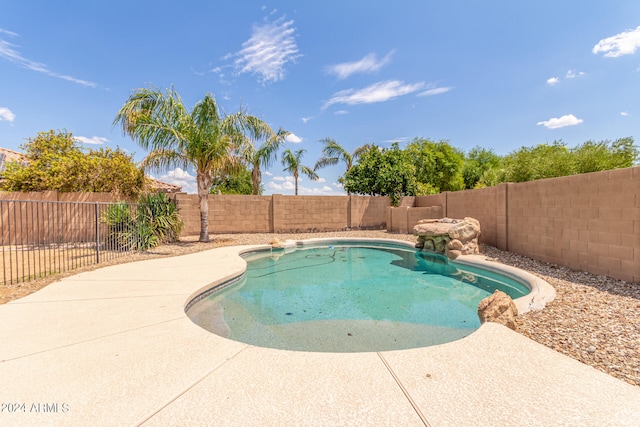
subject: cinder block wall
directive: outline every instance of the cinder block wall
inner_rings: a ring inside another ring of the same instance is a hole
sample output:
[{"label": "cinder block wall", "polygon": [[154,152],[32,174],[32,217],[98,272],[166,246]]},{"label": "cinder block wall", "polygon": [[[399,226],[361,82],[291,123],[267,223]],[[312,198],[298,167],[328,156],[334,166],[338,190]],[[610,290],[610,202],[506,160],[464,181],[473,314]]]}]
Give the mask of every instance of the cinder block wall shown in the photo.
[{"label": "cinder block wall", "polygon": [[497,211],[500,205],[498,201],[498,187],[488,187],[485,188],[446,193],[447,212],[447,216],[451,218],[457,218],[472,217],[478,220],[481,226],[481,235],[479,241],[492,246],[497,246]]},{"label": "cinder block wall", "polygon": [[386,225],[385,213],[388,206],[390,206],[390,199],[387,197],[376,197],[366,196],[350,195],[350,219],[349,228],[358,229],[384,229]]},{"label": "cinder block wall", "polygon": [[349,227],[348,214],[349,196],[293,196],[273,195],[273,232],[333,231],[346,229]]},{"label": "cinder block wall", "polygon": [[[110,193],[59,193],[55,191],[43,192],[0,192],[1,208],[0,224],[2,241],[10,245],[29,244],[40,245],[54,243],[81,242],[90,242],[95,241],[96,224],[95,207],[91,203],[100,202],[113,202],[119,200]],[[104,229],[105,225],[100,222],[98,226]],[[28,203],[11,203],[20,200]],[[48,202],[69,202],[67,203],[46,203]],[[76,202],[83,202],[88,204],[80,204]]]},{"label": "cinder block wall", "polygon": [[544,261],[559,264],[577,269],[634,282],[640,282],[640,167],[635,167],[511,185],[507,189],[508,233],[508,250]]}]

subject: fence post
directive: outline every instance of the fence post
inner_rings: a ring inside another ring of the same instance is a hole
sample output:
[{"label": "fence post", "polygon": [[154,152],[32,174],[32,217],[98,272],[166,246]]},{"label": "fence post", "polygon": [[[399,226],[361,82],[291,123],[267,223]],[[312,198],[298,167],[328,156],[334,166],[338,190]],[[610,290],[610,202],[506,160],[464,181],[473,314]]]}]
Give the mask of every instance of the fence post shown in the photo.
[{"label": "fence post", "polygon": [[95,210],[95,232],[96,254],[96,264],[100,264],[100,252],[99,245],[100,247],[99,230],[99,206],[98,202],[94,202]]}]

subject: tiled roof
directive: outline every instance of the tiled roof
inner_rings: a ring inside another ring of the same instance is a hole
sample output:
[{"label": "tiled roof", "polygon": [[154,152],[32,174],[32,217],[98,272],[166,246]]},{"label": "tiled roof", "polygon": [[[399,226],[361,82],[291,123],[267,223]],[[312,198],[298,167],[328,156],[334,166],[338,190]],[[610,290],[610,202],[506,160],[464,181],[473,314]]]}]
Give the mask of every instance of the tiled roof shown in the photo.
[{"label": "tiled roof", "polygon": [[182,187],[172,184],[157,180],[147,176],[147,179],[150,184],[150,187],[155,190],[167,193],[177,193],[182,191]]}]

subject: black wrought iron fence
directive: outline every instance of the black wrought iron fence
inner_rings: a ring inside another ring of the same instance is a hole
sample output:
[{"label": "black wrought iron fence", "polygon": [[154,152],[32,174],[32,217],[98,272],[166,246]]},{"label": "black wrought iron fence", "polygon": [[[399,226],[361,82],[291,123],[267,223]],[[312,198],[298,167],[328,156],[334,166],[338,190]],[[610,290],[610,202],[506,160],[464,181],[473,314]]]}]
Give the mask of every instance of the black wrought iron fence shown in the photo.
[{"label": "black wrought iron fence", "polygon": [[23,282],[110,260],[122,256],[135,247],[136,236],[131,226],[137,208],[137,204],[113,203],[104,203],[0,200],[0,219],[1,253],[4,285]]}]

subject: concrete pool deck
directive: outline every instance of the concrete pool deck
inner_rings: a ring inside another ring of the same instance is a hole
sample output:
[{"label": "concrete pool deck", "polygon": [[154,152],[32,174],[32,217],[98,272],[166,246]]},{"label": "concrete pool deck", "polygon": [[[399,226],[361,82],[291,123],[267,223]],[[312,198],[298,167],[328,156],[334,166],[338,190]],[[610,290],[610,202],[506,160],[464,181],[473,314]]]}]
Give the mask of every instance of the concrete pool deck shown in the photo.
[{"label": "concrete pool deck", "polygon": [[498,324],[486,324],[467,338],[442,345],[409,350],[351,354],[294,352],[256,347],[215,336],[192,323],[183,310],[187,302],[205,288],[239,274],[245,267],[237,252],[248,247],[228,247],[187,255],[117,265],[77,274],[54,283],[33,294],[0,306],[0,425],[146,425],[377,425],[481,426],[494,425],[543,426],[558,425],[640,426],[640,389],[558,353]]}]

